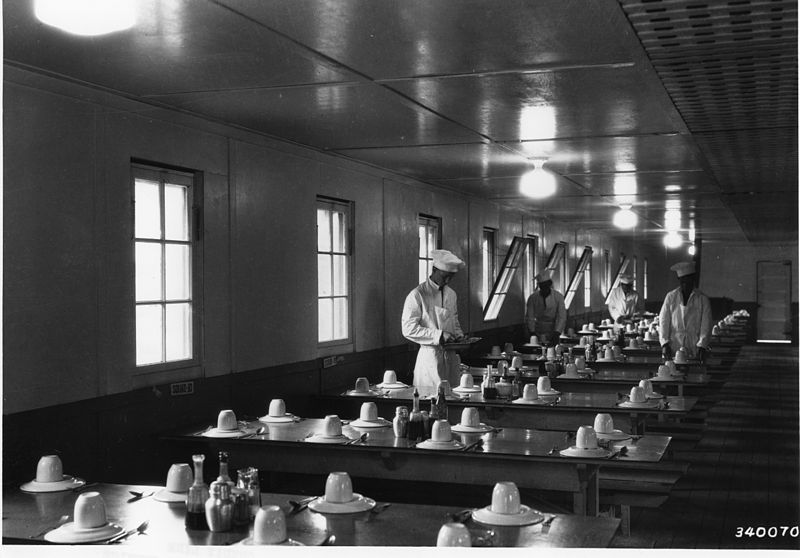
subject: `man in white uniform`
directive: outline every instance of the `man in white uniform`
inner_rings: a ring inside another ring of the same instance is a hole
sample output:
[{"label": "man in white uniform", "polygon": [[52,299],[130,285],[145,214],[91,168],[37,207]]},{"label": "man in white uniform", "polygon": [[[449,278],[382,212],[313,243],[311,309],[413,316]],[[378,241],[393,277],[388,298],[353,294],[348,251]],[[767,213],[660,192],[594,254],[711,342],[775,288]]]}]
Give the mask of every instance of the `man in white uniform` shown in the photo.
[{"label": "man in white uniform", "polygon": [[443,344],[460,339],[464,336],[458,319],[457,308],[457,294],[448,285],[455,274],[465,263],[448,250],[433,250],[431,254],[433,258],[433,270],[431,276],[408,294],[405,301],[402,316],[402,332],[407,339],[420,345],[415,366],[413,384],[418,387],[426,386],[437,387],[441,380],[449,380],[452,386],[459,385],[460,373],[458,355],[453,351],[444,349]]},{"label": "man in white uniform", "polygon": [[535,276],[539,288],[529,296],[526,305],[525,323],[528,331],[527,335],[535,334],[543,344],[552,346],[559,343],[559,338],[566,325],[566,309],[563,294],[552,288],[552,270],[546,269]]},{"label": "man in white uniform", "polygon": [[609,297],[608,304],[608,309],[612,319],[617,323],[620,323],[627,319],[631,319],[634,314],[640,314],[644,312],[643,302],[638,292],[633,289],[633,277],[629,274],[622,274],[619,278],[619,285],[613,289]]},{"label": "man in white uniform", "polygon": [[659,336],[664,358],[668,360],[673,358],[675,351],[682,347],[686,349],[688,358],[699,358],[701,362],[705,361],[712,329],[712,318],[709,298],[696,288],[697,276],[694,262],[680,262],[669,268],[676,272],[680,282],[680,286],[666,294],[659,316]]}]

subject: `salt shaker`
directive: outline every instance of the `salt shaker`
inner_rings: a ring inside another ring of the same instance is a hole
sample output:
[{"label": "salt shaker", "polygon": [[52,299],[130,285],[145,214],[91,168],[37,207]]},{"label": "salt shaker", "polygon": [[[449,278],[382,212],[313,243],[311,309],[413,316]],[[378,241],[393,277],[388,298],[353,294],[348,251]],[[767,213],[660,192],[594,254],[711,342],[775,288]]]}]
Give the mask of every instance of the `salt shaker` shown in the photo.
[{"label": "salt shaker", "polygon": [[205,504],[205,508],[206,520],[210,531],[215,532],[223,532],[228,531],[232,528],[234,503],[231,497],[231,487],[222,477],[218,477],[214,482],[212,482],[209,489],[210,495]]},{"label": "salt shaker", "polygon": [[393,424],[394,436],[397,438],[403,438],[407,436],[408,430],[408,408],[404,406],[398,406],[396,409],[396,414],[393,420]]}]

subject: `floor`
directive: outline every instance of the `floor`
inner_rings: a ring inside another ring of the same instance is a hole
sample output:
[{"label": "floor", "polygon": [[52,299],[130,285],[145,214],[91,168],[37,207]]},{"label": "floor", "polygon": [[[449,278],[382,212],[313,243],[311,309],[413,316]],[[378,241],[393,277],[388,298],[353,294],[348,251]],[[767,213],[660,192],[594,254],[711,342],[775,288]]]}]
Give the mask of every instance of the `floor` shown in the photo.
[{"label": "floor", "polygon": [[665,503],[657,509],[633,509],[631,513],[631,537],[616,535],[611,547],[634,548],[743,549],[800,549],[800,510],[798,506],[798,478],[800,474],[800,457],[798,453],[798,347],[767,345],[744,346],[728,374],[723,374],[718,388],[703,396],[700,403],[704,422],[697,442],[678,441],[672,456],[676,460],[690,463],[690,470],[676,485]]}]

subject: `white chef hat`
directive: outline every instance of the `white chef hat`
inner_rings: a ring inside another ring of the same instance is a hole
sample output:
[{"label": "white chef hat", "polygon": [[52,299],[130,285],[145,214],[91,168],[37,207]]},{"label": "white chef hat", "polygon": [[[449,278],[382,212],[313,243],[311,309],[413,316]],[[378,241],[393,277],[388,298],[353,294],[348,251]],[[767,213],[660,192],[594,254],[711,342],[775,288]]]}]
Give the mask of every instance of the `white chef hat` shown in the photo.
[{"label": "white chef hat", "polygon": [[691,261],[677,263],[670,267],[671,270],[676,272],[678,277],[683,277],[687,275],[694,274],[696,270],[695,262]]},{"label": "white chef hat", "polygon": [[626,284],[632,284],[633,282],[633,278],[631,274],[626,273],[619,275],[619,283]]},{"label": "white chef hat", "polygon": [[464,262],[452,253],[450,251],[437,249],[430,252],[433,259],[433,266],[442,271],[452,273],[458,272],[460,268],[464,265]]},{"label": "white chef hat", "polygon": [[538,273],[535,277],[536,281],[540,283],[548,281],[552,281],[553,271],[550,269],[544,269]]}]

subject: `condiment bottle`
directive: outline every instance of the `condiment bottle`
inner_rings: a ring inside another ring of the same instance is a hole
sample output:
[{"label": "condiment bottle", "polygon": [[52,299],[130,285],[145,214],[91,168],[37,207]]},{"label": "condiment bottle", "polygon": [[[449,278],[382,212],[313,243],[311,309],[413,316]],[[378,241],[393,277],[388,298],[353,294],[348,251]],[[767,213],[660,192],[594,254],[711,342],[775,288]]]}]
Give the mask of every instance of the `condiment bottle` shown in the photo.
[{"label": "condiment bottle", "polygon": [[448,419],[448,408],[446,400],[445,386],[440,384],[438,390],[435,401],[435,407],[437,411],[437,415],[438,419]]},{"label": "condiment bottle", "polygon": [[415,441],[424,439],[425,433],[425,429],[422,415],[420,411],[419,402],[419,394],[417,389],[415,388],[413,396],[413,404],[409,419],[407,435],[410,440]]},{"label": "condiment bottle", "polygon": [[194,480],[188,491],[186,503],[187,509],[185,519],[185,525],[187,529],[198,530],[208,530],[208,526],[205,514],[205,504],[209,497],[209,490],[208,485],[204,483],[203,476],[203,464],[205,457],[204,453],[191,456],[194,463]]},{"label": "condiment bottle", "polygon": [[229,455],[227,452],[221,451],[219,454],[219,476],[217,480],[223,480],[228,484],[230,488],[234,488],[235,484],[229,475],[228,468],[228,459]]},{"label": "condiment bottle", "polygon": [[409,419],[407,406],[398,406],[396,409],[396,414],[393,420],[393,427],[395,438],[406,438],[408,435],[408,425]]},{"label": "condiment bottle", "polygon": [[215,532],[222,532],[230,530],[232,526],[234,506],[233,500],[231,498],[231,488],[227,481],[220,476],[211,485],[209,491],[210,495],[205,504],[205,514],[207,523],[210,531]]}]

